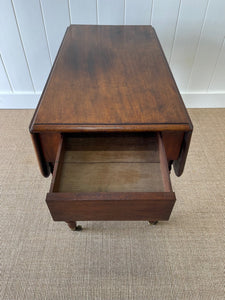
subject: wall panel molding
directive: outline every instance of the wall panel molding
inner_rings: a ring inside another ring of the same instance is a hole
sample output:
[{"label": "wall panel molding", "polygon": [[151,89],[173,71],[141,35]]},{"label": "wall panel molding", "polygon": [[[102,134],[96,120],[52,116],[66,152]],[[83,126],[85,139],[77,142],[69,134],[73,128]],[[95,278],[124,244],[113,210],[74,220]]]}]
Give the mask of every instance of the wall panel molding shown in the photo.
[{"label": "wall panel molding", "polygon": [[2,60],[1,55],[0,56],[0,75],[1,73],[0,80],[0,91],[10,93],[13,91],[12,87],[10,83],[9,77],[8,76],[7,71]]},{"label": "wall panel molding", "polygon": [[96,0],[72,0],[74,1],[70,1],[71,21],[72,23],[77,24],[97,24],[97,21]]},{"label": "wall panel molding", "polygon": [[[196,51],[196,58],[193,65],[193,68],[188,88],[188,90],[195,91],[207,92],[208,88],[210,84],[213,73],[218,59],[225,35],[225,1],[217,0],[210,0],[209,4],[202,30],[198,47]],[[224,87],[225,89],[225,82]],[[201,76],[198,75],[201,74]]]},{"label": "wall panel molding", "polygon": [[52,61],[53,63],[57,53],[65,32],[67,27],[70,23],[70,15],[68,1],[66,0],[40,0],[45,28],[46,35],[48,43],[51,59],[51,63]]},{"label": "wall panel molding", "polygon": [[108,0],[98,0],[98,24],[101,25],[124,25],[124,6],[125,8],[124,1],[126,0],[112,0],[114,1]]},{"label": "wall panel molding", "polygon": [[223,90],[225,85],[225,45],[225,37],[224,39],[221,48],[219,52],[218,58],[216,62],[214,70],[212,76],[209,86],[208,91],[214,92],[212,91],[215,90]]},{"label": "wall panel molding", "polygon": [[0,29],[1,27],[0,36],[0,52],[4,66],[5,66],[13,91],[23,90],[26,91],[34,91],[34,89],[27,62],[24,50],[20,36],[20,34],[16,18],[14,14],[14,10],[11,2],[7,0],[2,0],[4,1],[0,1]]},{"label": "wall panel molding", "polygon": [[35,91],[41,91],[43,88],[49,72],[51,67],[51,63],[49,51],[43,22],[43,17],[39,0],[30,0],[26,2],[26,6],[24,1],[17,0],[13,0],[12,4],[13,3],[21,37],[23,44],[34,86]]},{"label": "wall panel molding", "polygon": [[76,24],[153,25],[155,28],[179,88],[184,97],[185,103],[191,107],[225,107],[225,20],[224,16],[225,10],[225,0],[219,0],[113,0],[21,0],[0,0],[0,108],[34,108],[42,90],[66,29],[71,23]]},{"label": "wall panel molding", "polygon": [[194,62],[196,52],[198,47],[198,43],[202,28],[204,22],[209,0],[198,0],[200,1],[192,0],[185,0],[181,1],[179,13],[176,30],[174,42],[171,55],[170,65],[175,78],[176,78],[179,89],[187,93],[187,84],[190,77],[192,66]]},{"label": "wall panel molding", "polygon": [[166,56],[166,57],[169,63],[171,59],[172,48],[173,48],[175,36],[179,15],[181,0],[167,0],[169,1],[161,0],[156,0],[158,1],[154,1],[153,5],[152,18],[152,24],[154,27],[157,33]]},{"label": "wall panel molding", "polygon": [[126,0],[126,14],[125,25],[149,25],[151,24],[151,20],[153,4],[153,0],[138,0],[140,1],[132,0]]}]

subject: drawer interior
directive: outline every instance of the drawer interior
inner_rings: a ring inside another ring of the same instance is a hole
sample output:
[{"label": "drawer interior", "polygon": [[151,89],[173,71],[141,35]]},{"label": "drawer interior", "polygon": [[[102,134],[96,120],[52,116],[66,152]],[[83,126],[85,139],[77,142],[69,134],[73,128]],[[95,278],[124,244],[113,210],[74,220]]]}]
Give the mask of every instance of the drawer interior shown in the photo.
[{"label": "drawer interior", "polygon": [[136,134],[103,134],[63,135],[61,145],[55,167],[52,184],[50,192],[61,193],[87,193],[104,192],[108,193],[115,192],[170,192],[171,188],[166,158],[161,138],[159,133],[148,133]]},{"label": "drawer interior", "polygon": [[47,194],[46,201],[54,221],[89,220],[168,220],[176,199],[171,187],[168,168],[168,164],[164,148],[160,134],[156,133],[93,134],[64,134],[59,147],[55,164],[50,192]]}]

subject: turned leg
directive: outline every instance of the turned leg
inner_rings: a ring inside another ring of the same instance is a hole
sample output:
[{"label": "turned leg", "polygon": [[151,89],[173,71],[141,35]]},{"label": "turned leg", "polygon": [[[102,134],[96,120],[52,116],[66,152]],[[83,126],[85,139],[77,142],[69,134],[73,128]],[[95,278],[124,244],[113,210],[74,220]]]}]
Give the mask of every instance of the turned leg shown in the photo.
[{"label": "turned leg", "polygon": [[156,225],[158,222],[159,221],[148,221],[150,225]]},{"label": "turned leg", "polygon": [[76,221],[68,221],[70,222],[66,222],[71,230],[74,231],[81,231],[82,230],[82,226],[80,225],[76,225]]}]

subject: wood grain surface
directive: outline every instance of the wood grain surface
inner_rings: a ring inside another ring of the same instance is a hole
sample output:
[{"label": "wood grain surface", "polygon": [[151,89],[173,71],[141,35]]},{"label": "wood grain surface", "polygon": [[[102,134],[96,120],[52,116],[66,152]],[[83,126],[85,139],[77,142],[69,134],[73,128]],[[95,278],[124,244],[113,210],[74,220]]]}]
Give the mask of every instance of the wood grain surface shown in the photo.
[{"label": "wood grain surface", "polygon": [[88,193],[84,194],[74,193],[47,193],[46,201],[54,221],[89,220],[168,220],[176,200],[174,192],[140,193],[131,193]]},{"label": "wood grain surface", "polygon": [[[89,220],[168,220],[176,199],[171,187],[165,151],[160,134],[142,134],[130,134],[116,137],[115,135],[103,136],[97,133],[96,138],[89,134],[85,137],[72,137],[65,134],[62,138],[57,155],[50,192],[47,194],[46,201],[53,219],[58,221]],[[84,143],[80,142],[85,139]]]},{"label": "wood grain surface", "polygon": [[87,25],[70,25],[67,30],[36,110],[30,124],[30,133],[36,137],[35,149],[37,153],[42,174],[47,177],[55,164],[56,155],[59,145],[60,133],[93,133],[100,132],[104,133],[129,132],[159,132],[163,135],[168,164],[173,165],[176,175],[180,176],[183,171],[188,151],[193,127],[153,27],[149,26],[109,26]]},{"label": "wood grain surface", "polygon": [[[162,151],[163,145],[159,146],[160,136],[155,134],[142,134],[122,134],[118,135],[112,134],[105,135],[99,134],[92,135],[88,134],[85,136],[64,135],[58,152],[56,166],[53,176],[51,191],[58,192],[73,192],[77,193],[92,192],[155,192],[172,191],[165,188],[163,177],[164,172],[169,184],[169,174],[161,170],[161,164],[165,164],[165,168],[168,170],[165,152]],[[164,156],[164,161],[161,160]]]},{"label": "wood grain surface", "polygon": [[95,26],[73,25],[68,28],[48,81],[41,98],[40,104],[31,126],[32,130],[53,130],[61,125],[66,126],[66,130],[75,130],[81,126],[104,126],[108,129],[123,126],[135,125],[137,129],[147,125],[147,127],[156,124],[160,129],[160,124],[164,125],[171,124],[185,126],[188,131],[189,118],[180,95],[170,71],[154,30],[151,26]]}]

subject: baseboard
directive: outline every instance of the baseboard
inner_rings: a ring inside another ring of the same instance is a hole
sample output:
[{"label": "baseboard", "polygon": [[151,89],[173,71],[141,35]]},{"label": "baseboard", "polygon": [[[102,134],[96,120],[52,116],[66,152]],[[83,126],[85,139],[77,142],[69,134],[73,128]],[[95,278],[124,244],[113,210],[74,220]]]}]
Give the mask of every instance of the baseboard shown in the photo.
[{"label": "baseboard", "polygon": [[[181,93],[186,107],[191,108],[225,108],[225,93]],[[41,93],[13,93],[9,94],[0,94],[0,109],[33,109],[37,106]]]},{"label": "baseboard", "polygon": [[187,108],[225,108],[225,93],[182,93],[182,97],[185,104]]},{"label": "baseboard", "polygon": [[0,94],[0,109],[32,109],[36,108],[38,102],[40,97],[41,93],[13,93],[9,94]]}]

